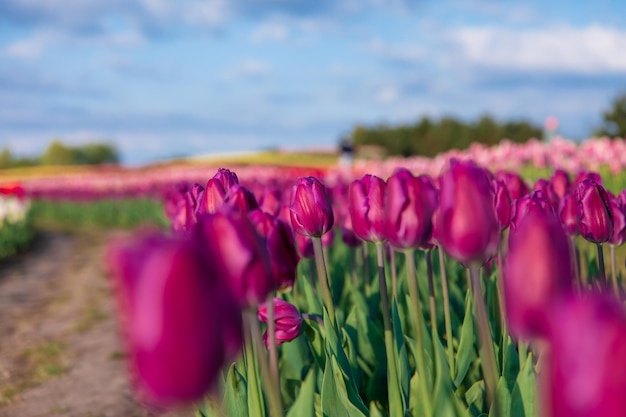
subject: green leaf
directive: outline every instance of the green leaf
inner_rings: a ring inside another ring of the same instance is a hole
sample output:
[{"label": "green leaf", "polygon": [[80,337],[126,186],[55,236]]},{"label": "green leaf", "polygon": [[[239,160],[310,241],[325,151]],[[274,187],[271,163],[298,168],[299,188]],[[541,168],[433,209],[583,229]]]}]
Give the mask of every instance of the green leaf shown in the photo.
[{"label": "green leaf", "polygon": [[530,353],[518,376],[513,390],[511,402],[511,417],[531,417],[537,415],[537,391],[536,376],[533,365],[532,353]]},{"label": "green leaf", "polygon": [[[399,405],[402,411],[402,415],[406,414],[409,402],[410,382],[410,374],[411,372],[408,360],[407,349],[405,344],[396,301],[394,297],[392,304],[392,323],[394,339],[394,346],[395,350],[394,355],[398,372],[398,381],[394,384],[389,384],[390,388],[399,389],[401,394],[402,404]],[[390,413],[392,409],[390,404]]]},{"label": "green leaf", "polygon": [[369,416],[372,417],[383,417],[382,408],[381,410],[380,405],[372,401],[370,404],[370,407],[369,412],[370,412]]},{"label": "green leaf", "polygon": [[466,391],[465,396],[466,403],[468,404],[470,413],[473,415],[479,415],[485,407],[485,387],[484,380],[480,380],[476,382]]},{"label": "green leaf", "polygon": [[465,314],[461,331],[459,347],[456,356],[456,373],[454,383],[456,387],[460,386],[466,376],[471,364],[477,356],[476,349],[475,347],[477,334],[475,331],[473,308],[473,298],[468,291],[466,298],[466,303]]},{"label": "green leaf", "polygon": [[327,365],[323,377],[321,400],[322,412],[324,417],[334,417],[338,416],[357,417],[365,417],[368,412],[367,408],[361,401],[353,402],[349,395],[344,378],[334,354],[327,359]]},{"label": "green leaf", "polygon": [[497,415],[500,416],[508,416],[510,411],[511,403],[511,393],[508,387],[508,383],[504,377],[500,377],[496,389],[496,402],[498,413],[496,413],[496,407],[492,404],[489,414],[490,417]]},{"label": "green leaf", "polygon": [[[293,405],[289,410],[286,417],[315,417],[315,410],[314,405],[315,399],[316,377],[316,369],[312,368],[308,373],[300,388],[300,391]],[[234,417],[230,413],[228,417]]]},{"label": "green leaf", "polygon": [[247,387],[247,383],[244,377],[238,370],[234,362],[229,369],[225,383],[224,404],[225,409],[229,417],[245,417],[249,415],[248,408]]}]

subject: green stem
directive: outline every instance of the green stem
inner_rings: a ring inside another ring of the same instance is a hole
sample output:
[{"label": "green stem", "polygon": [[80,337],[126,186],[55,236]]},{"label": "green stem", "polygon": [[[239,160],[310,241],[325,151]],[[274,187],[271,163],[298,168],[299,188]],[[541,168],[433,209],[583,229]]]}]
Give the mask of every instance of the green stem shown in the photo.
[{"label": "green stem", "polygon": [[368,286],[370,283],[370,270],[369,249],[368,242],[364,241],[362,245],[363,267],[364,281]]},{"label": "green stem", "polygon": [[520,367],[524,366],[527,360],[528,352],[528,344],[529,343],[520,341],[519,343],[518,341],[518,350]]},{"label": "green stem", "polygon": [[430,392],[430,385],[428,384],[426,364],[424,353],[424,343],[422,331],[422,315],[416,271],[414,254],[414,250],[406,250],[405,255],[407,268],[409,292],[413,308],[416,344],[416,358],[417,372],[420,377],[419,387],[424,405],[425,415],[428,417],[432,416],[432,406]]},{"label": "green stem", "polygon": [[266,302],[268,319],[268,326],[267,326],[269,346],[269,367],[274,387],[280,387],[280,381],[278,363],[278,355],[276,343],[276,328],[275,317],[274,294],[271,293],[268,297]]},{"label": "green stem", "polygon": [[357,273],[357,266],[356,264],[357,252],[356,248],[350,246],[349,251],[350,255],[351,273],[352,282],[354,289],[358,291],[360,286],[359,287],[359,283]]},{"label": "green stem", "polygon": [[455,362],[452,330],[451,321],[450,306],[448,286],[443,249],[440,246],[438,250],[442,287],[442,291],[444,306],[444,315],[446,331],[447,347],[447,352],[451,376],[454,380],[455,372]]},{"label": "green stem", "polygon": [[319,285],[322,294],[322,298],[332,323],[336,324],[335,311],[332,298],[325,261],[324,260],[324,254],[321,239],[321,237],[312,237],[313,245],[315,254]]},{"label": "green stem", "polygon": [[611,270],[612,280],[614,291],[617,297],[620,298],[620,291],[617,276],[616,270],[617,270],[616,266],[615,245],[610,245],[610,252]]},{"label": "green stem", "polygon": [[496,361],[491,332],[484,298],[483,297],[480,276],[480,266],[471,266],[470,271],[472,290],[474,297],[479,334],[481,364],[483,371],[488,400],[493,410],[498,414],[498,407],[496,403],[497,374],[496,369]]},{"label": "green stem", "polygon": [[389,249],[390,253],[390,267],[391,271],[392,287],[392,294],[394,299],[397,299],[397,285],[396,262],[396,254],[394,249],[390,245]]},{"label": "green stem", "polygon": [[[399,382],[397,364],[394,347],[393,330],[390,314],[390,307],[385,274],[384,263],[384,247],[382,242],[376,242],[378,270],[378,277],[381,301],[381,305],[383,320],[384,335],[386,351],[388,374],[388,389],[390,412],[397,410],[394,405],[402,404],[401,393],[399,387]],[[396,385],[398,389],[391,389],[392,384]]]},{"label": "green stem", "polygon": [[603,290],[606,285],[606,278],[605,267],[603,251],[602,245],[598,243],[597,245],[596,243],[598,257],[599,277],[599,282]]},{"label": "green stem", "polygon": [[434,290],[433,273],[431,251],[427,250],[425,254],[427,270],[428,285],[429,295],[429,302],[431,321],[431,335],[433,346],[433,352],[437,351],[436,350],[436,341],[439,337],[438,335],[437,320],[435,298]]},{"label": "green stem", "polygon": [[260,417],[264,415],[264,406],[262,402],[262,393],[257,376],[255,362],[256,364],[256,357],[254,351],[253,341],[251,328],[248,320],[244,320],[245,329],[244,334],[245,339],[244,346],[244,350],[246,362],[246,375],[249,393],[247,397],[248,401],[247,407],[251,417]]},{"label": "green stem", "polygon": [[258,362],[260,366],[261,376],[268,400],[270,411],[270,415],[273,417],[281,417],[283,414],[282,400],[279,386],[274,384],[269,367],[265,351],[262,347],[264,343],[260,329],[259,323],[254,313],[248,313],[248,318]]}]

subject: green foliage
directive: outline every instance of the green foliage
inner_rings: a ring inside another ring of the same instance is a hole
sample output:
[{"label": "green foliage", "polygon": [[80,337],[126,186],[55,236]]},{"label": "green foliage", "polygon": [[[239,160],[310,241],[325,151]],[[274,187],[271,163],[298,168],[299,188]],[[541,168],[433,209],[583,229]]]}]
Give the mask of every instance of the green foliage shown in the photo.
[{"label": "green foliage", "polygon": [[600,128],[594,134],[598,136],[619,137],[626,137],[626,93],[622,93],[613,100],[610,108],[603,112],[603,122]]},{"label": "green foliage", "polygon": [[82,230],[92,228],[118,228],[129,229],[144,225],[150,225],[160,227],[167,227],[169,223],[164,214],[162,203],[148,198],[139,198],[135,199],[109,199],[93,201],[59,201],[37,200],[33,201],[31,211],[36,226],[41,227],[69,230]]},{"label": "green foliage", "polygon": [[97,165],[115,163],[119,163],[119,156],[117,151],[113,145],[106,143],[88,143],[84,145],[74,146],[65,145],[60,141],[54,140],[47,148],[41,156],[29,158],[16,158],[8,147],[4,147],[0,152],[0,168],[11,168],[44,165]]},{"label": "green foliage", "polygon": [[524,142],[533,137],[541,137],[541,128],[533,125],[526,121],[513,121],[500,123],[486,114],[476,121],[467,123],[450,117],[445,117],[439,120],[433,120],[427,117],[422,117],[418,122],[408,125],[391,126],[383,124],[373,127],[357,126],[351,134],[355,145],[375,145],[384,148],[388,155],[408,156],[413,155],[434,156],[440,153],[454,148],[459,149],[465,149],[472,143],[476,142],[491,145],[499,143],[502,139],[506,138],[514,142]]},{"label": "green foliage", "polygon": [[16,222],[0,221],[0,261],[11,257],[27,248],[34,236],[32,217],[30,213],[28,213],[25,218],[26,219]]}]

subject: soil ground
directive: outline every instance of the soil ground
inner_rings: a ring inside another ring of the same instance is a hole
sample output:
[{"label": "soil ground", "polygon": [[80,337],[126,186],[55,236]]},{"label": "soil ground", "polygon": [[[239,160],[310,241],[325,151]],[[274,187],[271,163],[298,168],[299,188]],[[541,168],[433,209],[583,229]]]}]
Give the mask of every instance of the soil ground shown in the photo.
[{"label": "soil ground", "polygon": [[[102,251],[110,234],[105,233],[75,234],[48,231],[38,235],[31,249],[15,258],[0,264],[0,417],[58,417],[148,417],[153,415],[136,403],[132,396],[127,378],[124,357],[118,336],[114,305],[102,260]],[[160,416],[178,417],[195,415],[192,410],[177,410]]]}]

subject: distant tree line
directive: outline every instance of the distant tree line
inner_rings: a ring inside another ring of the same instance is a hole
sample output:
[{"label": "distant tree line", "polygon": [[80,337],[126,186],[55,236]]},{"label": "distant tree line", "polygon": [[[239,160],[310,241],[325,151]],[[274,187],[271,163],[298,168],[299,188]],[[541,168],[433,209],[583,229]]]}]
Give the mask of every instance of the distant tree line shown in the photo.
[{"label": "distant tree line", "polygon": [[72,146],[66,145],[59,141],[52,141],[40,157],[15,157],[7,146],[0,153],[0,168],[5,168],[44,165],[91,165],[114,164],[119,162],[119,153],[113,145],[106,143],[90,143],[82,145]]},{"label": "distant tree line", "polygon": [[387,155],[406,156],[416,155],[431,156],[454,148],[459,149],[466,149],[473,141],[489,145],[498,144],[502,139],[506,138],[514,142],[524,142],[533,137],[541,139],[542,131],[540,126],[534,125],[527,121],[510,121],[501,123],[486,115],[473,122],[464,122],[451,117],[444,117],[437,120],[425,116],[413,124],[391,126],[386,124],[370,127],[358,126],[353,129],[351,136],[354,144],[357,148],[361,145],[373,145],[383,148]]}]

